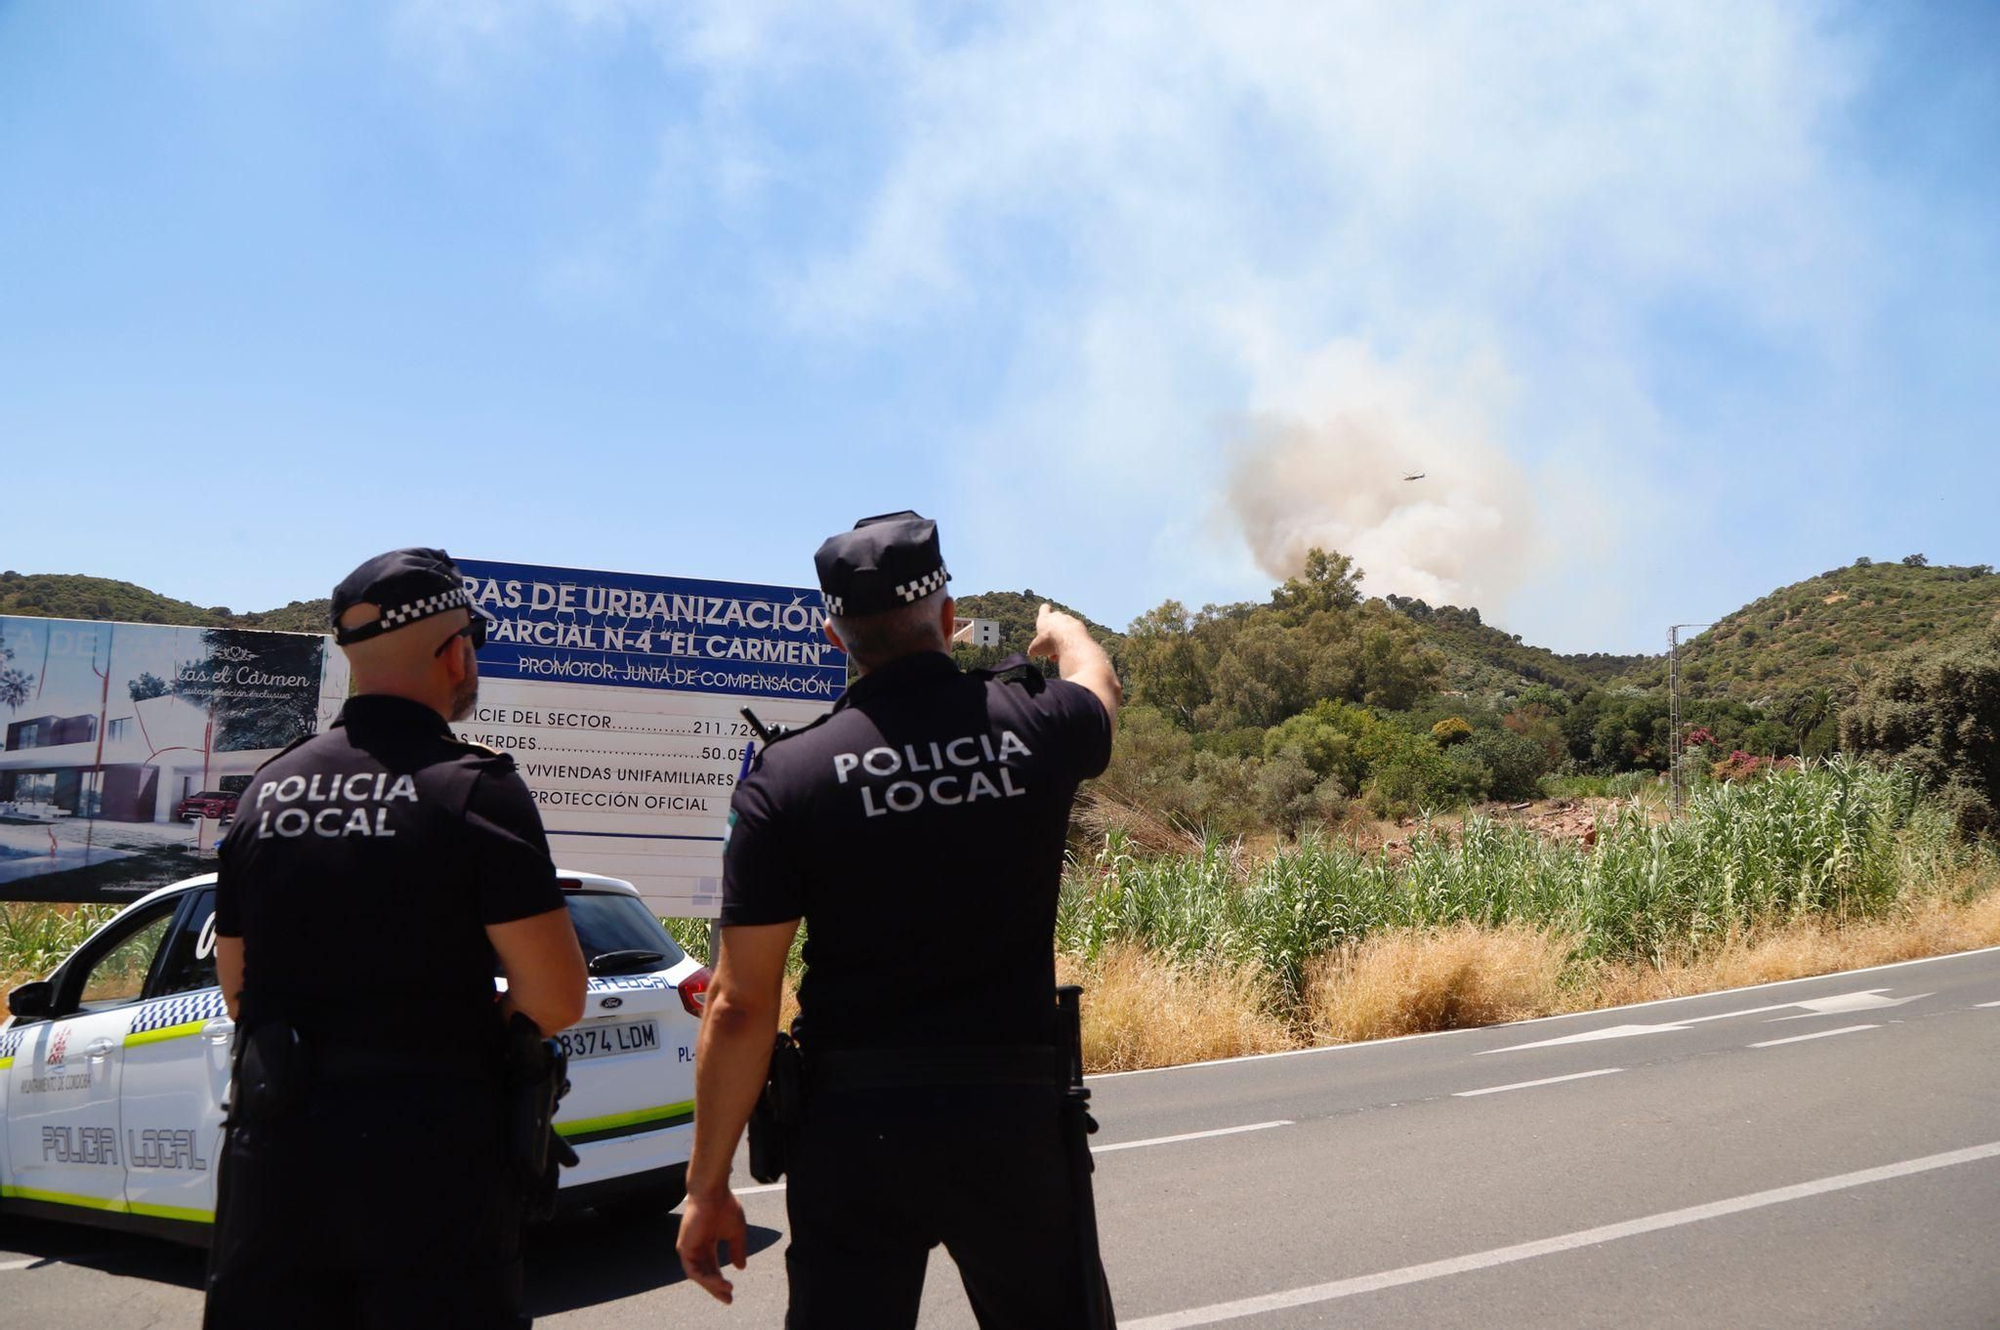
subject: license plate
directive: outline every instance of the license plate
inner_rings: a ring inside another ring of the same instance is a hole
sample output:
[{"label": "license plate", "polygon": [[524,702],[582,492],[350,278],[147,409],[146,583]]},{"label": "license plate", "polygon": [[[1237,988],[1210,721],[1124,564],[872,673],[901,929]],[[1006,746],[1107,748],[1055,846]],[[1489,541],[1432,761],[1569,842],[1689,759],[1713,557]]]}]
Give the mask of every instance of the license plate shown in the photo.
[{"label": "license plate", "polygon": [[586,1059],[642,1051],[657,1051],[660,1045],[656,1021],[647,1020],[597,1024],[570,1029],[555,1036],[570,1060]]}]

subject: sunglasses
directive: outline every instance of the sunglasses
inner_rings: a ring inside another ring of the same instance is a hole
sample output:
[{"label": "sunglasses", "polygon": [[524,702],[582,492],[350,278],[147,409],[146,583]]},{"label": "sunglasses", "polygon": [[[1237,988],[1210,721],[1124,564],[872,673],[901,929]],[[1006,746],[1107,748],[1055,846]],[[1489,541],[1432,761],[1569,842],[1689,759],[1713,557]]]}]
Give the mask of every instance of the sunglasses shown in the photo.
[{"label": "sunglasses", "polygon": [[445,650],[458,638],[464,637],[470,640],[475,653],[486,644],[488,620],[482,616],[475,614],[468,623],[442,641],[433,653],[434,659],[442,656]]}]

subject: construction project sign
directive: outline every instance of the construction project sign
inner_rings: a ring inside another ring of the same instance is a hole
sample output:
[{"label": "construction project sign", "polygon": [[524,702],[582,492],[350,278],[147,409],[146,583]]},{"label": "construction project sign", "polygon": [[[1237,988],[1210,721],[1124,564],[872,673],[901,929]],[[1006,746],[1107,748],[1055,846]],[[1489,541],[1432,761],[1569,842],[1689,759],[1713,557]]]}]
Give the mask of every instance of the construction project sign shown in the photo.
[{"label": "construction project sign", "polygon": [[236,815],[239,796],[257,767],[295,741],[325,729],[349,691],[347,663],[321,634],[18,617],[0,617],[0,899],[123,902],[170,882],[215,868],[213,844]]},{"label": "construction project sign", "polygon": [[461,736],[513,756],[538,805],[559,867],[629,879],[660,915],[713,919],[720,911],[721,858],[729,801],[755,736],[740,710],[749,705],[767,726],[805,725],[829,710],[846,685],[847,660],[822,634],[823,599],[818,589],[755,585],[461,559],[467,594],[494,621],[480,656],[481,688],[475,715],[456,727]]}]

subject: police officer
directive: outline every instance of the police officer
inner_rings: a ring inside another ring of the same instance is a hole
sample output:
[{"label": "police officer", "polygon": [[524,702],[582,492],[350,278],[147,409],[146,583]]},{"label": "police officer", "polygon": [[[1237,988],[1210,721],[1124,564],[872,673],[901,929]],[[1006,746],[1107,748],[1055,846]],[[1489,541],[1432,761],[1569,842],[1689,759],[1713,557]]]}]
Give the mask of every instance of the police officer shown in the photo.
[{"label": "police officer", "polygon": [[1042,607],[1031,652],[1056,660],[1061,681],[962,672],[948,653],[955,613],[934,522],[907,511],[866,519],[823,543],[815,559],[829,614],[826,634],[861,670],[829,716],[770,744],[732,799],[718,958],[696,1051],[696,1131],[678,1250],[688,1275],[725,1303],[732,1297],[717,1247],[742,1268],[746,1221],[728,1183],[732,1153],[767,1072],[787,950],[803,918],[807,932],[795,1035],[803,1054],[805,1108],[788,1139],[788,1327],[915,1325],[928,1250],[942,1242],[954,1259],[981,1326],[1054,1328],[1084,1324],[1084,1282],[1103,1278],[1080,1254],[1051,1058],[1055,1044],[1053,930],[1070,807],[1080,782],[1105,768],[1121,689],[1107,657],[1075,618]]},{"label": "police officer", "polygon": [[[551,1033],[580,1019],[587,977],[533,801],[509,758],[457,739],[447,723],[471,714],[486,620],[471,607],[456,566],[441,549],[398,549],[365,562],[333,590],[334,637],[350,661],[354,693],[329,731],[296,744],[256,772],[221,850],[217,896],[217,963],[238,1044],[204,1322],[209,1327],[523,1327],[518,1241],[521,1190],[509,1166],[501,1032],[516,1012]],[[496,1002],[495,962],[509,985]]]}]

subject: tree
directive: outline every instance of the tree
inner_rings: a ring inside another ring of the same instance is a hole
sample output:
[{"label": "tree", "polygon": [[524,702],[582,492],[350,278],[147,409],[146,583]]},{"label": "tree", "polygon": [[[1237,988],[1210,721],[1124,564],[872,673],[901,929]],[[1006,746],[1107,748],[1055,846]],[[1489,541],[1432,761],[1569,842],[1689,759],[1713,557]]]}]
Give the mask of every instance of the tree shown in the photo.
[{"label": "tree", "polygon": [[1798,737],[1802,754],[1811,757],[1822,756],[1831,749],[1837,737],[1824,735],[1820,732],[1838,717],[1839,706],[1830,688],[1817,686],[1803,690],[1792,698],[1786,710],[1785,717]]},{"label": "tree", "polygon": [[1904,557],[1901,561],[1905,567],[1922,568],[1929,566],[1927,556],[1921,553],[1914,553]]},{"label": "tree", "polygon": [[143,672],[139,677],[129,682],[128,689],[131,700],[136,703],[164,696],[171,691],[170,685],[158,676],[149,672]]},{"label": "tree", "polygon": [[1155,707],[1184,729],[1193,729],[1196,711],[1209,701],[1212,692],[1208,675],[1212,666],[1212,652],[1196,633],[1196,622],[1180,602],[1169,600],[1133,621],[1126,636],[1126,682],[1134,703]]},{"label": "tree", "polygon": [[5,705],[12,711],[17,711],[28,701],[35,679],[34,675],[13,667],[14,651],[5,644],[4,633],[0,633],[0,703]]},{"label": "tree", "polygon": [[1211,605],[1192,615],[1178,602],[1168,601],[1134,621],[1123,644],[1127,687],[1134,702],[1154,706],[1193,733],[1270,727],[1322,700],[1333,699],[1402,711],[1435,689],[1444,669],[1441,656],[1423,646],[1414,624],[1377,601],[1359,602],[1357,584],[1360,573],[1344,555],[1315,550],[1308,555],[1305,572],[1277,589],[1270,604]]},{"label": "tree", "polygon": [[1348,556],[1315,548],[1308,552],[1302,573],[1288,580],[1273,592],[1271,604],[1292,622],[1301,622],[1314,613],[1350,610],[1360,603],[1359,581],[1362,573]]},{"label": "tree", "polygon": [[1840,716],[1840,740],[1844,750],[1890,758],[1911,768],[1950,799],[1962,828],[1971,834],[2000,830],[2000,728],[2000,618],[1984,634],[1942,649],[1922,645],[1902,654],[1868,683],[1858,700]]}]

